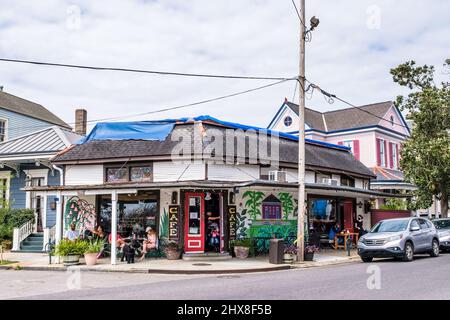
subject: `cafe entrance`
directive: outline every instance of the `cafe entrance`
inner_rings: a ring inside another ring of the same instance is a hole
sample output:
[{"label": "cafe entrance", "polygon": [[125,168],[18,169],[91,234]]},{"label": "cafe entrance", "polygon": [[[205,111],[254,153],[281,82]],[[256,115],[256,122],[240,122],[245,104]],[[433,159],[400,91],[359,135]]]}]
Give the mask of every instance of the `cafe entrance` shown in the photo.
[{"label": "cafe entrance", "polygon": [[218,253],[222,252],[224,243],[223,238],[224,231],[223,210],[224,197],[222,192],[212,192],[189,192],[185,193],[185,228],[184,232],[185,236],[184,240],[186,253],[198,253],[213,252]]}]

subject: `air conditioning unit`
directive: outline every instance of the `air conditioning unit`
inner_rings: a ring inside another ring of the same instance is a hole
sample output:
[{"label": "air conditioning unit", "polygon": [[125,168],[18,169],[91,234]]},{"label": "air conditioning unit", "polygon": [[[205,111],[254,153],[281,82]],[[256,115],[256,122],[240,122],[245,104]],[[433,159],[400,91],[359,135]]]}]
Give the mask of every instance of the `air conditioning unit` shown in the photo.
[{"label": "air conditioning unit", "polygon": [[323,184],[331,185],[336,186],[338,185],[338,181],[336,179],[324,178],[323,178],[321,182]]},{"label": "air conditioning unit", "polygon": [[285,171],[269,171],[269,179],[270,181],[285,182],[287,181],[287,176]]}]

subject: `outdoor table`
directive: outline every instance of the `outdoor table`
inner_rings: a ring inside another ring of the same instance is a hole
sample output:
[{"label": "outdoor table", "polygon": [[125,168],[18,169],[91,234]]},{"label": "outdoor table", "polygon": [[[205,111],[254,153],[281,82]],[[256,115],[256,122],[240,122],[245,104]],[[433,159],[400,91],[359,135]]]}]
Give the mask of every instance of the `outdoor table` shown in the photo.
[{"label": "outdoor table", "polygon": [[[336,249],[342,248],[345,250],[347,250],[347,241],[349,237],[355,237],[352,239],[355,239],[355,245],[358,241],[359,237],[359,233],[350,233],[342,232],[337,234],[336,233],[334,240],[334,249],[338,250]],[[339,237],[343,237],[344,239],[344,244],[339,245],[338,242]]]}]

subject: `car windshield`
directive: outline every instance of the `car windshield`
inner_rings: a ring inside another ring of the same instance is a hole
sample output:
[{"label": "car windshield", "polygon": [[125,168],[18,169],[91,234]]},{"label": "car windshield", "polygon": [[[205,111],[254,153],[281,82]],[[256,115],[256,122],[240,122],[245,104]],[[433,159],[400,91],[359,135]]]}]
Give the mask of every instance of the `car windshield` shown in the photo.
[{"label": "car windshield", "polygon": [[371,233],[390,232],[397,232],[406,230],[409,221],[407,220],[385,220],[387,221],[382,221],[375,225],[371,231]]},{"label": "car windshield", "polygon": [[434,224],[437,229],[450,229],[450,220],[437,220],[433,221]]}]

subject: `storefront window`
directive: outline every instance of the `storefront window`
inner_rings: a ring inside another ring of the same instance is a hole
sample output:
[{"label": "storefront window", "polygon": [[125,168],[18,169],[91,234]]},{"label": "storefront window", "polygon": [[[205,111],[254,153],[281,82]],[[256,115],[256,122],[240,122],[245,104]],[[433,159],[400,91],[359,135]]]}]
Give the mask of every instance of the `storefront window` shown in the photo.
[{"label": "storefront window", "polygon": [[128,180],[128,168],[107,168],[106,173],[106,178],[107,182],[127,182]]},{"label": "storefront window", "polygon": [[329,199],[315,199],[309,201],[309,209],[310,219],[313,221],[331,222],[336,220],[336,201]]},{"label": "storefront window", "polygon": [[139,167],[131,167],[130,172],[130,180],[133,181],[150,181],[152,177],[152,171],[150,166],[141,166]]},{"label": "storefront window", "polygon": [[[128,196],[124,195],[119,196],[118,205],[118,233],[123,237],[128,237],[135,233],[140,237],[144,237],[146,228],[150,227],[158,233],[158,201],[155,195],[145,195],[139,194],[136,196]],[[100,197],[99,220],[99,225],[101,225],[108,234],[111,230],[111,197]]]}]

